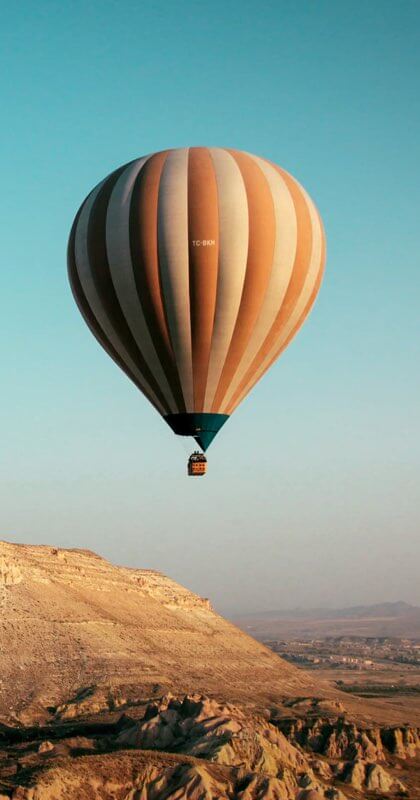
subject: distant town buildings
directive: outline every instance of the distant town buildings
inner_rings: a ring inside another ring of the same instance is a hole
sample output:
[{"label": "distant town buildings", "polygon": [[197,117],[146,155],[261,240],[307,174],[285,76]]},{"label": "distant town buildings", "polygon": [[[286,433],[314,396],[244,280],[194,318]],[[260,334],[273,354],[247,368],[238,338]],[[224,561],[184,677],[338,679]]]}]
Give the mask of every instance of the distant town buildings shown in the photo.
[{"label": "distant town buildings", "polygon": [[310,668],[340,668],[349,670],[366,669],[379,670],[389,667],[390,663],[420,666],[420,642],[416,640],[386,637],[372,637],[340,636],[338,637],[327,637],[323,639],[287,640],[266,640],[265,644],[288,661]]}]

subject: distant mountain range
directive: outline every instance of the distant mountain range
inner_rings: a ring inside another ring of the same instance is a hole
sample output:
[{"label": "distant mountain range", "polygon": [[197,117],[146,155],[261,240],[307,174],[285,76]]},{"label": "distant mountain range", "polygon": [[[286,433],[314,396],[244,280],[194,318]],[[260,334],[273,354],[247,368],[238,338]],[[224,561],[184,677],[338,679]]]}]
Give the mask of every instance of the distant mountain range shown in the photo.
[{"label": "distant mountain range", "polygon": [[412,605],[402,601],[395,602],[385,602],[377,604],[354,606],[336,609],[326,608],[322,607],[313,609],[301,608],[283,609],[249,613],[241,615],[237,615],[237,619],[242,617],[264,619],[326,619],[349,618],[372,617],[399,617],[413,613],[417,614],[420,613],[420,607]]},{"label": "distant mountain range", "polygon": [[274,610],[236,615],[232,617],[236,624],[259,639],[276,638],[297,638],[301,637],[353,635],[366,636],[386,636],[420,638],[420,607],[401,601],[355,606],[337,609],[323,608],[308,609],[298,608],[283,610]]}]

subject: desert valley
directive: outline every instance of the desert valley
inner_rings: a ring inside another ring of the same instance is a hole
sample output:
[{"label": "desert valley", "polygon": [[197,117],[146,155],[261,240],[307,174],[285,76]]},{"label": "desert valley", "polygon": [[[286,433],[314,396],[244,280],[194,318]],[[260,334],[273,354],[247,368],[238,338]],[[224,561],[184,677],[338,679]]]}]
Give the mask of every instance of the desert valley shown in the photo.
[{"label": "desert valley", "polygon": [[340,691],[334,678],[315,669],[301,669],[215,613],[209,603],[158,572],[114,566],[90,551],[2,543],[0,554],[1,601],[0,798],[18,800],[133,800],[222,798],[248,800],[340,800],[369,797],[418,797],[420,709],[377,697],[360,697],[356,693]]}]

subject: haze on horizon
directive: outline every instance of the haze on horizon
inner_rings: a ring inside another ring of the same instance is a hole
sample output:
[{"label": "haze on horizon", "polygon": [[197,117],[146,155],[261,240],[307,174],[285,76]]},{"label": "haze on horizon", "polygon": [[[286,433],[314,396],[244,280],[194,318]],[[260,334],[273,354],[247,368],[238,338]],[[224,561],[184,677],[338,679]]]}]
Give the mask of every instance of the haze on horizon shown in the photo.
[{"label": "haze on horizon", "polygon": [[[74,3],[62,6],[43,0],[5,9],[2,22],[2,108],[7,124],[0,130],[3,181],[2,266],[0,273],[2,395],[0,466],[0,537],[9,541],[89,548],[119,564],[155,568],[232,612],[298,607],[334,607],[400,600],[420,605],[419,482],[419,319],[420,97],[420,5],[414,0],[364,3],[254,2],[236,2],[136,4]],[[185,462],[189,452],[94,341],[77,311],[67,281],[65,254],[70,223],[86,192],[115,167],[147,152],[190,144],[233,146],[274,160],[297,177],[315,200],[325,223],[328,246],[326,276],[313,312],[291,347],[235,413],[209,451],[209,474],[200,482],[186,479]]]}]

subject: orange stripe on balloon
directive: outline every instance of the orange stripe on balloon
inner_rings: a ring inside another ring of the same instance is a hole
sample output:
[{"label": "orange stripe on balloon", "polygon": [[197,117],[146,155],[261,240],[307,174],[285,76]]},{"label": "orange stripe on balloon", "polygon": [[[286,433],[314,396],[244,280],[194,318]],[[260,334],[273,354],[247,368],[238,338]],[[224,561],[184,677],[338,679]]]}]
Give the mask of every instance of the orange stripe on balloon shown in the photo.
[{"label": "orange stripe on balloon", "polygon": [[217,185],[212,159],[207,148],[194,147],[190,149],[188,167],[188,225],[189,247],[189,279],[193,370],[194,404],[195,413],[203,411],[209,363],[216,302],[219,240],[218,231],[219,223]]},{"label": "orange stripe on balloon", "polygon": [[280,356],[288,346],[303,324],[308,316],[313,306],[321,285],[325,269],[326,251],[326,244],[325,235],[323,229],[322,222],[320,219],[322,235],[322,250],[320,262],[320,267],[316,282],[310,297],[298,321],[284,343],[270,360],[263,370],[256,376],[255,381],[249,383],[243,390],[241,395],[236,397],[236,401],[231,402],[228,409],[225,413],[231,414],[235,409],[251,390],[255,384],[263,377],[273,364]]},{"label": "orange stripe on balloon", "polygon": [[169,151],[164,151],[151,156],[142,169],[134,187],[130,216],[130,235],[132,251],[132,260],[136,283],[143,311],[150,333],[176,403],[180,412],[185,411],[185,404],[175,360],[163,303],[159,272],[157,228],[159,187],[163,167]]},{"label": "orange stripe on balloon", "polygon": [[307,318],[312,308],[320,288],[324,276],[326,259],[326,239],[323,224],[319,213],[316,211],[319,222],[321,234],[321,250],[319,272],[312,292],[302,314],[281,348],[278,354],[270,360],[269,367],[275,361],[288,346]]},{"label": "orange stripe on balloon", "polygon": [[297,246],[293,270],[287,291],[276,319],[262,346],[247,371],[232,398],[227,409],[224,409],[224,413],[231,413],[231,409],[236,407],[239,398],[249,383],[253,385],[252,378],[262,364],[281,335],[283,330],[286,326],[301,293],[309,269],[312,249],[312,227],[310,213],[305,198],[296,181],[285,171],[273,164],[286,183],[291,194],[295,208],[297,223]]},{"label": "orange stripe on balloon", "polygon": [[239,168],[245,185],[248,203],[249,226],[248,257],[243,291],[237,319],[230,346],[215,395],[211,412],[217,413],[240,362],[261,309],[272,270],[276,231],[274,205],[268,182],[259,166],[250,155],[229,149]]},{"label": "orange stripe on balloon", "polygon": [[288,346],[309,315],[320,288],[325,270],[325,238],[323,234],[322,253],[319,272],[313,290],[309,299],[301,316],[278,353],[273,358],[270,362],[267,370]]}]

